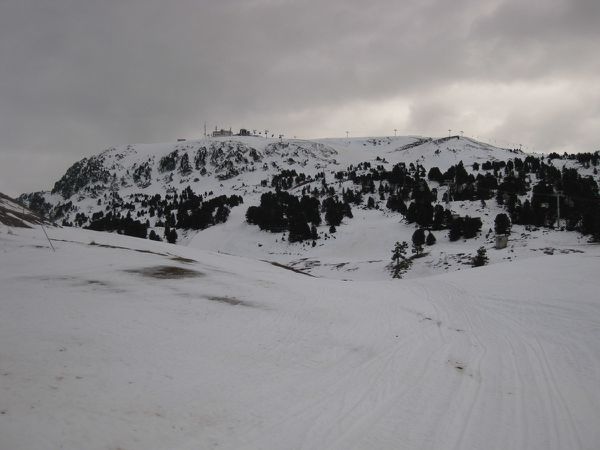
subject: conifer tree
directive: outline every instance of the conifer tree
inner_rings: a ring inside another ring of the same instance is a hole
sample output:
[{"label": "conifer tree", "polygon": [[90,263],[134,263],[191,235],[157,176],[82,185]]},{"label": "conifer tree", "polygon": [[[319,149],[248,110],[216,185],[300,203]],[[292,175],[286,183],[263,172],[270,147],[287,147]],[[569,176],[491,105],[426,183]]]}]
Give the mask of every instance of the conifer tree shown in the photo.
[{"label": "conifer tree", "polygon": [[425,242],[427,246],[431,246],[435,244],[436,243],[436,239],[434,235],[429,231]]},{"label": "conifer tree", "polygon": [[401,278],[404,273],[410,268],[411,262],[406,256],[408,249],[408,243],[404,241],[401,243],[397,241],[392,252],[392,278]]},{"label": "conifer tree", "polygon": [[499,235],[510,234],[511,223],[509,217],[505,213],[501,213],[496,216],[494,223],[495,227],[495,233]]},{"label": "conifer tree", "polygon": [[149,235],[149,239],[151,240],[158,241],[162,241],[161,239],[154,230],[151,230]]},{"label": "conifer tree", "polygon": [[474,267],[478,267],[486,265],[488,261],[487,253],[485,247],[481,246],[477,251],[477,252],[476,256],[472,259],[472,266]]},{"label": "conifer tree", "polygon": [[423,228],[419,228],[412,234],[412,252],[418,256],[423,253],[423,248],[426,239],[425,235],[425,231]]}]

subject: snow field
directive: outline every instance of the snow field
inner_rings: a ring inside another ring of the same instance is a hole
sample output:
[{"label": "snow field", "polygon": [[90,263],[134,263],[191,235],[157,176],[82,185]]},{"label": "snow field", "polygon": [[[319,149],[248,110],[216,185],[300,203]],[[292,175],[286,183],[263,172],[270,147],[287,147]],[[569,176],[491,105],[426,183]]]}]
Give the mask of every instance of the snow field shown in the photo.
[{"label": "snow field", "polygon": [[600,249],[589,245],[585,254],[545,256],[412,280],[364,281],[349,282],[304,276],[263,262],[201,250],[76,229],[50,229],[57,251],[52,254],[40,230],[13,230],[11,235],[0,230],[0,449],[187,449],[210,448],[261,449],[594,449],[600,441],[597,419],[600,413],[600,309],[598,272]]}]

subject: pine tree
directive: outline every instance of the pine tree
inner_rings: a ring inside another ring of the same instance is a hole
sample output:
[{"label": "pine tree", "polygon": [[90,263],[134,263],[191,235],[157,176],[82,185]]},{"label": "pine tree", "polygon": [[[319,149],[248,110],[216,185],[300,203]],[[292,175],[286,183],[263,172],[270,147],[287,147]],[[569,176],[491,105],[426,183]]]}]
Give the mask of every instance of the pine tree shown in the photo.
[{"label": "pine tree", "polygon": [[426,238],[425,235],[425,231],[423,228],[419,228],[412,234],[412,252],[418,256],[422,254]]},{"label": "pine tree", "polygon": [[412,262],[405,256],[408,250],[408,243],[404,241],[401,243],[397,241],[392,252],[392,278],[401,278],[404,273],[409,269]]},{"label": "pine tree", "polygon": [[176,231],[173,227],[172,229],[170,229],[168,234],[166,234],[166,238],[168,243],[175,244],[177,240],[178,236]]},{"label": "pine tree", "polygon": [[157,234],[154,230],[151,230],[149,235],[149,239],[151,240],[158,241],[162,241],[162,240]]},{"label": "pine tree", "polygon": [[463,234],[465,239],[474,238],[481,229],[482,226],[482,222],[480,218],[474,217],[465,216],[463,220]]},{"label": "pine tree", "polygon": [[217,209],[214,218],[214,222],[217,223],[224,223],[226,222],[228,217],[229,217],[230,211],[228,207],[224,205],[220,205]]},{"label": "pine tree", "polygon": [[436,239],[434,235],[430,232],[428,234],[425,242],[427,246],[431,246],[435,244],[436,243]]},{"label": "pine tree", "polygon": [[463,222],[462,218],[458,217],[451,222],[449,226],[449,240],[453,242],[459,240],[462,234],[462,222]]},{"label": "pine tree", "polygon": [[496,216],[494,223],[495,225],[495,233],[498,235],[510,234],[511,223],[508,215],[504,213],[501,213]]},{"label": "pine tree", "polygon": [[481,246],[477,251],[477,252],[476,256],[472,259],[472,266],[474,267],[478,267],[486,265],[488,261],[487,253],[485,247]]}]

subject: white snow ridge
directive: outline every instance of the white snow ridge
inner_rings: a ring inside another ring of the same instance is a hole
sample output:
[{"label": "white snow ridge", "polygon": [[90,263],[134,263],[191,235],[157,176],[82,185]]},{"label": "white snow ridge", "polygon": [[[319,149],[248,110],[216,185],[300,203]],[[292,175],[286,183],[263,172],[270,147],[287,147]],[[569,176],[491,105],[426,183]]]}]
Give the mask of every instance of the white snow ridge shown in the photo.
[{"label": "white snow ridge", "polygon": [[[118,191],[123,200],[182,191],[189,185],[194,192],[243,196],[244,204],[233,207],[227,220],[201,230],[179,230],[177,245],[69,226],[46,227],[54,252],[40,226],[31,220],[24,229],[11,222],[0,225],[0,450],[296,449],[562,450],[600,449],[600,247],[575,228],[514,225],[506,249],[493,249],[494,218],[506,208],[494,201],[449,200],[445,205],[456,215],[481,217],[484,226],[474,238],[449,241],[446,229],[435,232],[437,240],[401,279],[391,279],[389,266],[395,241],[410,241],[415,228],[378,198],[376,208],[356,204],[334,234],[325,223],[318,226],[316,244],[281,239],[284,233],[264,231],[246,222],[246,213],[271,187],[272,176],[292,168],[312,178],[283,191],[298,195],[303,188],[322,188],[321,172],[338,193],[355,185],[334,175],[366,160],[389,169],[401,162],[446,170],[462,160],[465,167],[488,161],[506,161],[527,156],[462,138],[449,141],[415,137],[278,141],[243,137],[112,148],[76,167],[88,178],[64,178],[53,193],[37,194],[35,201],[68,222],[108,209],[106,198]],[[465,263],[481,245],[487,249],[490,264],[475,268]],[[150,230],[164,231],[144,205]],[[575,167],[574,161],[556,160],[555,167]],[[438,183],[438,202],[451,187]],[[8,211],[17,214],[19,207],[2,200]],[[578,169],[596,180],[591,166]],[[132,217],[143,210],[135,202]]]}]

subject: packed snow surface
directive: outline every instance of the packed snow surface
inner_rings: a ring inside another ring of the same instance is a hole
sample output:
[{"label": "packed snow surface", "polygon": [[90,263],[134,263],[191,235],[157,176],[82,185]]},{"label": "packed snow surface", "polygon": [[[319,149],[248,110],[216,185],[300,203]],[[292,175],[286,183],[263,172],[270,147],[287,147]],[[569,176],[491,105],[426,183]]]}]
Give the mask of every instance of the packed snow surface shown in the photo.
[{"label": "packed snow surface", "polygon": [[269,263],[185,247],[75,229],[49,229],[57,252],[52,252],[40,229],[10,229],[0,228],[0,448],[4,450],[61,449],[485,449],[597,449],[600,442],[600,312],[600,248],[589,245],[585,253],[543,254],[514,262],[409,280],[347,282],[308,276]]}]

